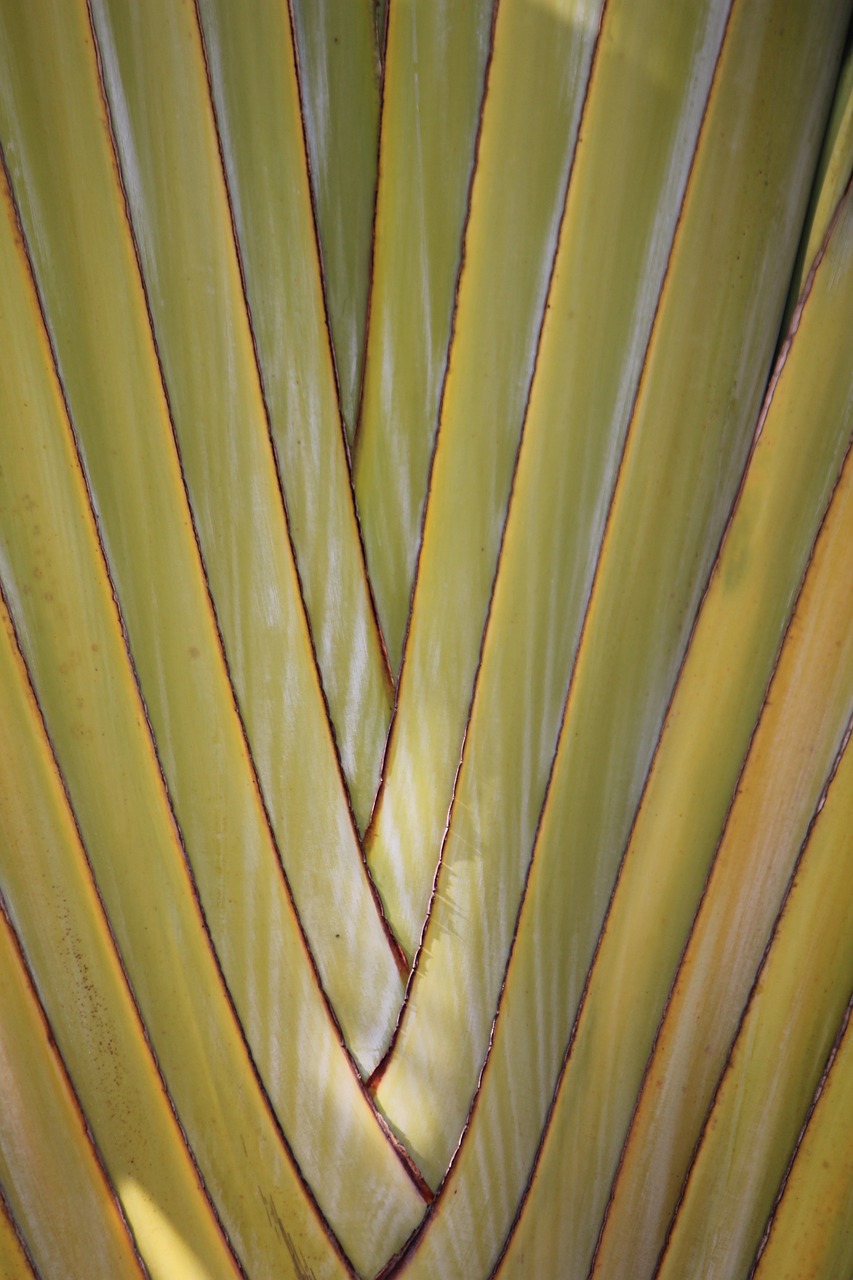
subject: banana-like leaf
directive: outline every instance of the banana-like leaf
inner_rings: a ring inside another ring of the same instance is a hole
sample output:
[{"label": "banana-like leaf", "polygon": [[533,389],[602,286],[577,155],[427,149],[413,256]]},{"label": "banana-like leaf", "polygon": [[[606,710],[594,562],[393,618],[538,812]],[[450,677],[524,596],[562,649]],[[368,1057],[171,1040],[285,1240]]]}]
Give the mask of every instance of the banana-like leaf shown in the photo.
[{"label": "banana-like leaf", "polygon": [[0,1278],[428,1277],[442,1280],[842,1276],[850,1270],[851,799],[853,688],[853,195],[851,191],[851,0],[463,0],[68,0],[0,1]]},{"label": "banana-like leaf", "polygon": [[[233,650],[222,651],[222,614],[210,600],[205,575],[212,560],[200,554],[184,484],[185,451],[176,451],[165,394],[108,139],[102,128],[94,54],[72,6],[61,5],[53,28],[80,112],[66,123],[73,145],[63,154],[41,155],[35,111],[18,130],[19,155],[11,176],[22,196],[21,216],[44,306],[49,315],[63,385],[128,631],[129,641],[168,780],[215,936],[216,912],[207,896],[205,866],[216,879],[231,878],[228,901],[244,914],[243,932],[268,951],[253,902],[278,900],[286,913],[289,886],[313,948],[320,974],[356,1055],[370,1070],[394,1016],[401,989],[400,977],[363,866],[333,751],[292,566],[277,585],[280,603],[291,602],[275,619],[287,633],[286,657],[293,684],[278,680],[280,703],[291,706],[276,734],[258,712],[270,703],[274,649],[269,644],[270,626],[246,650],[252,681],[239,682],[237,706],[229,692]],[[72,170],[86,162],[87,188],[100,196],[95,213],[64,214],[61,198]],[[250,542],[237,550],[233,533],[228,546],[233,571],[258,551]],[[67,304],[82,291],[91,299],[82,319]],[[253,860],[227,855],[234,846],[257,850]],[[254,599],[258,584],[237,578],[240,592]],[[57,78],[54,101],[46,89],[39,96],[57,109],[62,81]],[[338,897],[341,905],[335,926],[326,905]],[[346,947],[355,948],[350,967],[337,964]],[[356,955],[371,990],[355,980]],[[269,520],[284,520],[275,494]],[[265,783],[264,808],[258,804],[258,778]],[[21,74],[10,82],[24,95]],[[13,117],[7,98],[6,137]],[[234,918],[226,930],[236,938]]]},{"label": "banana-like leaf", "polygon": [[367,857],[406,955],[413,956],[423,923],[471,697],[525,409],[546,302],[559,225],[601,11],[601,0],[569,0],[554,11],[518,0],[503,0],[497,12],[465,241],[465,260],[459,283],[452,347],[442,394],[437,437],[395,710],[386,753],[383,781],[367,842]]},{"label": "banana-like leaf", "polygon": [[380,64],[373,0],[292,0],[291,6],[301,81],[306,141],[309,152],[331,332],[335,351],[342,412],[350,440],[355,431],[363,367],[378,157]]},{"label": "banana-like leaf", "polygon": [[[547,892],[549,926],[536,926],[537,944],[562,974],[586,970],[696,609],[742,472],[785,294],[766,267],[770,253],[793,258],[797,225],[755,176],[755,150],[760,147],[771,182],[790,187],[816,142],[817,120],[791,116],[777,153],[764,144],[766,125],[785,105],[771,91],[805,63],[804,33],[791,24],[784,43],[769,46],[763,38],[774,17],[773,5],[735,5],[720,49],[721,27],[702,4],[682,9],[682,47],[670,36],[672,95],[694,93],[683,114],[684,135],[661,139],[660,184],[645,154],[649,229],[634,215],[637,259],[651,254],[646,276],[634,261],[624,264],[619,279],[637,280],[636,294],[623,301],[615,289],[583,287],[582,210],[615,201],[583,161],[583,140],[575,161],[573,189],[563,230],[578,258],[557,265],[480,670],[431,903],[397,1038],[376,1093],[383,1112],[437,1182],[454,1151],[484,1058],[533,842],[539,824],[535,893]],[[610,0],[586,106],[584,139],[606,138],[597,113],[615,110],[626,87],[618,37],[630,14],[648,38],[655,32],[642,5]],[[756,96],[736,146],[727,140],[736,122],[727,85],[749,75]],[[574,345],[594,390],[602,385],[607,358],[609,403],[583,402],[584,384],[562,352]],[[708,190],[729,184],[742,188],[750,203],[727,216],[712,205]],[[563,328],[575,315],[606,349],[596,380],[593,354]],[[817,75],[833,32],[829,22],[811,47],[810,75]],[[765,231],[748,252],[756,273],[737,272],[737,259],[760,221]],[[560,998],[536,1018],[545,1040],[554,1013],[572,1008]],[[695,394],[694,358],[704,371],[704,390]],[[661,136],[655,124],[641,121],[640,136]],[[545,476],[565,476],[562,490],[550,491]],[[523,743],[527,727],[543,732],[541,742]],[[556,435],[551,457],[535,456]],[[516,623],[518,609],[531,619],[523,630]],[[443,1051],[449,1027],[452,1061]],[[561,744],[549,779],[558,730]],[[628,146],[640,146],[623,124]],[[550,866],[559,857],[560,885]]]},{"label": "banana-like leaf", "polygon": [[[711,1278],[745,1273],[759,1245],[763,1229],[809,1103],[823,1071],[853,987],[853,931],[849,929],[848,903],[837,887],[847,881],[853,859],[853,756],[848,747],[828,788],[806,845],[795,865],[793,883],[782,904],[780,920],[754,980],[753,989],[703,1129],[658,1272],[662,1280],[697,1272]],[[810,992],[820,982],[823,999],[815,1002]],[[738,938],[737,919],[731,932]],[[726,1222],[724,1242],[720,1224]]]},{"label": "banana-like leaf", "polygon": [[[261,1251],[283,1246],[263,1200],[292,1193],[311,1219],[315,1207],[305,1203],[301,1166],[315,1185],[329,1187],[364,1161],[359,1183],[366,1204],[387,1203],[389,1237],[383,1241],[382,1215],[366,1218],[346,1197],[338,1203],[368,1253],[398,1241],[422,1203],[405,1167],[389,1143],[339,1037],[287,895],[263,894],[265,930],[239,918],[238,903],[223,879],[226,860],[216,839],[183,842],[128,649],[88,496],[33,288],[26,276],[10,216],[0,223],[0,252],[6,289],[0,314],[0,339],[14,356],[0,385],[0,408],[6,421],[19,423],[22,443],[3,458],[4,589],[57,753],[101,893],[152,1040],[207,1182],[228,1186],[236,1217],[228,1232]],[[243,841],[227,840],[245,884],[261,862],[252,830],[264,830],[259,796],[250,790],[241,804],[225,806]],[[361,1147],[361,1157],[340,1163],[341,1135],[335,1107],[345,1108],[344,1144]],[[238,1165],[261,1195],[248,1196],[233,1173]],[[327,1088],[315,1087],[321,1057]],[[301,1035],[311,1041],[311,1057],[304,1055]],[[341,1219],[334,1229],[346,1236],[350,1227]],[[192,973],[192,985],[174,979]],[[226,772],[219,785],[236,783]]]},{"label": "banana-like leaf", "polygon": [[3,1107],[0,1128],[0,1184],[5,1186],[11,1209],[40,1272],[58,1274],[64,1266],[72,1274],[109,1274],[142,1280],[144,1272],[116,1199],[93,1146],[70,1083],[50,1039],[50,1033],[4,910],[0,906],[0,1078],[3,1082]]},{"label": "banana-like leaf", "polygon": [[[133,1187],[131,1200],[124,1199],[124,1214],[152,1274],[168,1276],[175,1265],[174,1241],[181,1240],[179,1255],[195,1258],[208,1276],[234,1277],[237,1268],[211,1204],[199,1185],[198,1169],[185,1143],[119,956],[39,713],[5,608],[0,606],[4,623],[0,639],[0,803],[6,847],[1,865],[7,910],[26,953],[50,1029],[75,1084],[76,1094],[95,1133],[111,1184],[124,1194]],[[180,1232],[164,1230],[165,1223],[180,1223]]]},{"label": "banana-like leaf", "polygon": [[[853,468],[848,462],[824,527],[776,669],[697,912],[646,1070],[640,1099],[625,1149],[602,1243],[601,1275],[636,1274],[638,1266],[651,1264],[662,1242],[659,1214],[668,1215],[673,1208],[698,1132],[688,1132],[701,1119],[747,996],[794,862],[853,712],[853,648],[846,611],[849,607],[849,579],[838,594],[851,528]],[[618,1243],[635,1204],[642,1176],[657,1178],[654,1191],[644,1200],[644,1225],[630,1261]],[[659,1165],[649,1143],[651,1134],[658,1135],[667,1159]],[[851,981],[839,956],[839,981]],[[681,1029],[688,1024],[695,1035],[687,1045]],[[840,887],[846,880],[843,859],[838,867]]]},{"label": "banana-like leaf", "polygon": [[[839,353],[839,378],[834,384],[814,358],[827,333],[853,303],[850,238],[839,234],[801,322],[801,329],[778,379],[667,719],[588,984],[561,1089],[572,1097],[570,1122],[579,1160],[594,1150],[602,1170],[616,1160],[656,1026],[788,622],[789,612],[852,432],[853,369]],[[463,1251],[472,1270],[486,1268],[525,1184],[551,1098],[552,1085],[584,973],[555,980],[538,942],[551,912],[557,920],[571,909],[568,893],[552,880],[546,893],[537,893],[539,863],[531,871],[530,902],[525,903],[485,1066],[467,1128],[410,1267],[423,1275],[449,1270],[452,1258]],[[593,1183],[579,1171],[572,1198],[581,1202],[581,1221],[604,1209],[588,1205]],[[483,1205],[497,1184],[507,1190],[484,1223]],[[802,423],[815,411],[823,436],[805,437]],[[839,258],[847,267],[847,289],[834,290]],[[536,1008],[530,994],[550,980],[551,986]],[[628,1232],[631,1274],[638,1231]],[[529,1035],[533,1005],[541,1034]],[[718,750],[721,738],[731,745],[728,753]]]},{"label": "banana-like leaf", "polygon": [[389,8],[388,55],[383,87],[380,165],[383,178],[377,197],[366,366],[354,454],[354,478],[370,571],[393,671],[399,671],[442,390],[445,377],[482,110],[484,80],[490,57],[495,0],[436,0],[426,5],[405,0]]},{"label": "banana-like leaf", "polygon": [[849,1004],[839,1039],[818,1088],[815,1101],[782,1186],[780,1198],[763,1239],[754,1276],[759,1280],[777,1277],[781,1280],[792,1280],[799,1275],[845,1275],[853,1271],[853,1232],[849,1229],[853,1213],[853,1150],[849,1138],[853,1127],[853,1055]]},{"label": "banana-like leaf", "polygon": [[[285,4],[254,3],[249,10],[215,0],[200,0],[198,14],[249,315],[267,421],[314,650],[357,822],[363,830],[372,805],[391,708],[391,682],[365,566],[337,398],[310,195],[293,44]],[[250,562],[255,572],[260,634],[281,631],[267,576],[280,558],[280,548],[265,539]],[[262,709],[281,685],[280,668],[293,660],[282,636],[277,647],[267,644],[263,689],[258,689],[257,734],[267,734],[270,719]],[[262,511],[242,501],[247,490],[270,482],[265,466],[237,480],[234,507],[257,537]],[[179,99],[188,70],[200,68],[196,42],[190,38],[176,60],[174,90]],[[240,585],[249,574],[244,564],[234,583],[236,648],[241,653],[248,605]],[[150,83],[159,83],[158,30],[149,28]],[[187,205],[189,243],[197,236],[198,203],[194,198]],[[245,653],[245,680],[258,680],[258,653]],[[173,170],[166,169],[158,195],[169,206]],[[146,98],[138,104],[139,127],[145,130],[149,115]],[[212,523],[220,530],[214,485],[210,493]],[[234,399],[231,438],[240,419],[240,396]],[[278,496],[264,488],[276,525]],[[229,308],[221,315],[227,349]],[[215,256],[217,228],[212,226],[209,249]],[[191,157],[195,149],[192,135],[183,141]],[[157,156],[156,136],[146,132],[149,145]],[[306,694],[293,689],[289,697],[300,702]],[[125,68],[134,51],[125,48]]]}]

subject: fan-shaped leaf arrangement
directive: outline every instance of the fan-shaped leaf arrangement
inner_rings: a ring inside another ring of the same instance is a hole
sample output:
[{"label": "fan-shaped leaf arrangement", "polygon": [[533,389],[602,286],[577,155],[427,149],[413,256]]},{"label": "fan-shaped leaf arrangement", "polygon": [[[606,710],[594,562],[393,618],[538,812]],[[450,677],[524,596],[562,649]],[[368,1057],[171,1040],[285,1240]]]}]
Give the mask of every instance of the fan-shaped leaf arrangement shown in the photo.
[{"label": "fan-shaped leaf arrangement", "polygon": [[3,0],[0,4],[0,1078],[0,1274],[4,1277],[422,1277],[432,1280],[846,1276],[853,1272],[853,1060],[848,1025],[853,977],[853,460],[853,77],[847,0],[291,0]]}]

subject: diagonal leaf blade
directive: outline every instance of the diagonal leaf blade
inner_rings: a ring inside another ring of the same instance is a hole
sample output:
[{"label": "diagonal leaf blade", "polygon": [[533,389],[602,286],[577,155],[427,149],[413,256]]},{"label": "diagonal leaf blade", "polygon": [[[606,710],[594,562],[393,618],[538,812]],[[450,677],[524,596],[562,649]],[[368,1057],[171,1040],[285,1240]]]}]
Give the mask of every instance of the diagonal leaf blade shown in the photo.
[{"label": "diagonal leaf blade", "polygon": [[369,565],[393,672],[399,671],[439,412],[439,401],[448,359],[470,197],[496,7],[495,0],[479,0],[461,5],[451,0],[433,0],[427,5],[395,0],[389,11],[388,48],[383,85],[381,144],[363,392],[354,451],[354,479]]},{"label": "diagonal leaf blade", "polygon": [[769,1234],[754,1271],[755,1280],[769,1280],[769,1276],[789,1280],[810,1275],[815,1280],[830,1280],[853,1269],[853,1233],[849,1230],[853,1211],[853,1155],[848,1138],[853,1126],[853,1054],[848,1007],[847,1021],[827,1076],[821,1080],[815,1106],[799,1143],[769,1228]]},{"label": "diagonal leaf blade", "polygon": [[306,141],[309,155],[330,325],[344,422],[350,442],[354,436],[363,368],[379,138],[379,58],[376,41],[374,0],[291,0]]},{"label": "diagonal leaf blade", "polygon": [[408,956],[413,956],[427,907],[472,691],[529,386],[531,380],[568,177],[598,26],[600,0],[568,0],[554,9],[532,8],[521,0],[503,0],[498,10],[457,306],[453,341],[442,398],[437,441],[396,708],[385,760],[383,785],[366,842],[368,858],[390,920]]}]

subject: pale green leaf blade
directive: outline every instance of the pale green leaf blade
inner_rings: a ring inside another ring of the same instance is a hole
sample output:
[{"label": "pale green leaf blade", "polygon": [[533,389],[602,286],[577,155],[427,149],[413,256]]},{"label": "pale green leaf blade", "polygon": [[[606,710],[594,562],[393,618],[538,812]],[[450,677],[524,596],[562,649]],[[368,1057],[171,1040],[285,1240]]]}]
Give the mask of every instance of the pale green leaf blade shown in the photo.
[{"label": "pale green leaf blade", "polygon": [[389,10],[388,46],[383,84],[380,171],[373,252],[372,281],[363,394],[354,455],[354,477],[369,566],[393,671],[399,668],[413,582],[454,309],[495,4],[494,0],[432,0],[427,4],[395,0]]},{"label": "pale green leaf blade", "polygon": [[[374,0],[291,0],[298,59],[303,116],[324,272],[325,288],[343,417],[350,441],[355,430],[364,354],[379,139],[379,57],[377,53]],[[241,20],[248,20],[244,7]]]},{"label": "pale green leaf blade", "polygon": [[[95,878],[157,1057],[206,1183],[237,1252],[251,1265],[252,1251],[271,1257],[288,1273],[291,1259],[269,1220],[268,1204],[291,1223],[322,1274],[340,1275],[340,1265],[289,1158],[269,1106],[259,1090],[210,942],[169,804],[125,646],[58,389],[50,374],[52,357],[19,261],[6,197],[0,228],[0,258],[5,288],[0,303],[0,337],[12,359],[0,365],[0,410],[5,421],[16,423],[15,447],[5,450],[0,498],[2,520],[3,586],[65,776]],[[260,1203],[244,1191],[261,1187]],[[192,974],[192,984],[174,980],[180,974]]]},{"label": "pale green leaf blade", "polygon": [[[237,5],[220,0],[199,0],[199,12],[252,325],[263,380],[264,400],[319,669],[359,829],[366,825],[377,785],[391,708],[392,686],[367,578],[336,391],[312,211],[290,23],[286,3]],[[184,176],[180,183],[186,219],[181,236],[175,223],[174,182],[192,160],[196,143],[182,129],[171,164],[160,165],[144,199],[162,236],[150,261],[162,259],[178,271],[199,233],[197,204]],[[163,90],[159,31],[155,20],[147,32],[148,80],[133,109],[147,152],[156,160],[159,143],[151,119]],[[180,96],[184,78],[199,71],[193,50],[176,46],[170,91]],[[131,73],[136,55],[124,38],[117,47],[117,71],[123,81]],[[282,654],[266,665],[273,688],[285,658]],[[211,225],[209,251],[215,254],[217,238],[229,232]],[[245,431],[245,408],[238,397],[233,409]],[[253,480],[245,474],[238,485],[243,502]],[[220,507],[224,499],[214,485],[207,500]],[[179,316],[163,315],[162,321],[179,329]],[[190,303],[183,323],[195,324]],[[255,572],[262,576],[266,560],[262,555]],[[144,10],[154,21],[156,5]],[[186,369],[175,370],[183,385]],[[220,319],[227,326],[230,306]]]},{"label": "pale green leaf blade", "polygon": [[[832,56],[846,17],[835,5],[798,14],[799,23],[779,29],[773,5],[739,5],[734,10],[685,209],[624,461],[578,661],[558,758],[525,906],[539,927],[530,937],[533,974],[530,1022],[545,1027],[539,1038],[544,1066],[563,1053],[669,697],[749,441],[787,283],[779,262],[790,264],[832,84]],[[527,1250],[541,1248],[545,1268],[566,1249],[584,1275],[594,1248],[598,1219],[590,1200],[603,1208],[619,1147],[600,1163],[574,1160],[582,1152],[572,1144],[562,1165],[557,1154],[542,1162],[505,1265],[516,1275]],[[561,1195],[573,1188],[557,1232],[534,1241],[530,1234],[550,1195]],[[566,1119],[552,1127],[544,1152],[553,1154],[576,1113],[577,1092],[561,1091]],[[799,107],[804,93],[813,107],[807,120]],[[563,967],[547,960],[554,953],[567,955]],[[737,191],[737,197],[720,203],[720,190]],[[820,100],[810,94],[822,72]],[[549,1009],[564,1011],[555,1022]]]},{"label": "pale green leaf blade", "polygon": [[[235,486],[228,492],[241,510],[229,528],[207,491],[205,514],[215,528],[214,565],[202,563],[187,498],[170,415],[107,130],[84,5],[58,5],[45,32],[29,8],[6,21],[6,46],[16,54],[3,81],[1,128],[69,401],[154,731],[229,980],[236,982],[228,951],[242,969],[240,1007],[256,1011],[245,1027],[253,1045],[287,1039],[274,941],[293,912],[279,862],[281,858],[322,978],[351,1049],[368,1070],[376,1060],[401,995],[402,981],[363,864],[330,738],[267,440],[245,433],[214,457],[210,404],[194,418],[194,464],[211,485],[225,474],[234,486],[233,451],[265,479],[269,504],[247,502]],[[194,387],[212,386],[222,353],[220,332],[197,324],[192,349]],[[228,593],[229,610],[213,613],[203,570],[214,568],[211,579]],[[260,399],[244,364],[243,415],[261,417]],[[44,149],[40,141],[55,118],[64,118],[63,146]],[[251,342],[244,328],[242,348],[235,332],[232,355],[251,359]],[[237,291],[236,331],[243,307],[236,268],[230,278]],[[47,83],[39,69],[40,58],[54,67]],[[70,205],[62,197],[73,186],[80,194]],[[260,803],[255,768],[263,786],[266,809]],[[222,654],[219,626],[225,634],[228,667]],[[234,676],[239,702],[235,705],[228,678]]]},{"label": "pale green leaf blade", "polygon": [[[644,1088],[623,1156],[619,1161],[620,1133],[601,1135],[608,1150],[599,1149],[595,1130],[581,1149],[567,1139],[577,1131],[603,1060],[589,1056],[589,1037],[575,1040],[530,1188],[500,1274],[520,1275],[531,1261],[548,1272],[556,1256],[568,1250],[579,1259],[578,1274],[587,1273],[617,1160],[618,1175],[596,1261],[601,1276],[651,1276],[705,1113],[797,855],[844,734],[853,702],[853,639],[849,630],[850,588],[838,593],[837,584],[853,516],[853,466],[847,466],[823,529],[738,790],[677,981],[644,1078]],[[553,1234],[536,1231],[557,1203],[571,1208]],[[612,1037],[601,1044],[611,1056],[620,1052]]]},{"label": "pale green leaf blade", "polygon": [[[827,1124],[798,1184],[797,1168],[841,1049],[851,980],[849,803],[838,804],[853,711],[853,458],[853,211],[837,197],[848,171],[847,80],[836,75],[852,0],[781,7],[773,0],[496,0],[449,7],[441,0],[316,0],[297,31],[296,0],[151,0],[0,0],[0,592],[11,611],[0,636],[0,898],[151,1279],[324,1276],[642,1280],[644,1274],[753,1275],[794,1182],[813,1209],[801,1259],[783,1230],[770,1269],[791,1261],[824,1280],[848,1271],[850,1245],[837,1221],[852,1187]],[[374,467],[351,476],[331,331],[344,324],[322,272],[336,218],[350,314],[362,305],[364,228],[378,152],[333,158],[336,144],[373,127],[363,68],[368,16],[399,104],[420,102],[419,142],[455,121],[464,136],[451,198],[448,165],[427,185],[412,145],[383,190],[411,224],[397,245],[426,247],[412,272],[390,238],[373,242],[392,290],[374,375]],[[354,496],[363,483],[376,567],[409,645],[395,705]],[[370,853],[415,963],[394,1032],[402,960],[359,839],[369,814]],[[459,57],[459,68],[425,113],[426,30]],[[0,1274],[38,1275],[4,1205],[0,1177]],[[370,1102],[373,1091],[438,1190],[434,1199]],[[435,358],[405,307],[424,317],[446,291]],[[319,203],[344,165],[358,213]],[[337,18],[356,31],[357,60],[333,47]],[[715,42],[725,44],[701,126]],[[445,259],[428,247],[445,214]],[[52,1159],[47,1133],[33,1164]]]},{"label": "pale green leaf blade", "polygon": [[[285,1042],[256,1044],[290,1147],[286,1146],[267,1094],[262,1089],[219,966],[172,813],[133,671],[58,389],[52,378],[51,356],[6,209],[0,239],[5,287],[0,315],[0,339],[11,358],[0,369],[0,414],[16,426],[15,446],[4,454],[0,510],[6,592],[113,929],[176,1107],[230,1237],[250,1271],[266,1257],[286,1272],[292,1268],[288,1245],[276,1229],[276,1213],[305,1244],[321,1274],[336,1274],[343,1265],[307,1192],[306,1179],[360,1267],[367,1272],[406,1236],[423,1203],[378,1122],[331,1023],[291,916],[275,921],[280,1000],[292,1027]],[[216,881],[217,863],[202,852],[196,864]],[[236,962],[246,964],[236,945],[255,940],[239,933],[229,939]],[[221,912],[231,908],[224,895],[210,904]],[[364,1203],[382,1207],[368,1222]],[[342,1138],[351,1155],[342,1162]]]},{"label": "pale green leaf blade", "polygon": [[[117,953],[20,656],[5,607],[0,600],[0,884],[10,918],[23,947],[48,1020],[117,1192],[136,1187],[124,1209],[135,1239],[152,1277],[169,1280],[179,1263],[190,1256],[209,1279],[234,1280],[239,1271],[200,1183],[149,1044]],[[181,1247],[175,1250],[175,1234],[164,1231],[163,1222],[175,1224]]]},{"label": "pale green leaf blade", "polygon": [[[567,1072],[585,1073],[573,1090],[572,1145],[581,1155],[597,1148],[602,1169],[617,1156],[657,1018],[653,994],[662,1002],[695,902],[703,876],[702,850],[710,858],[815,532],[838,472],[851,429],[851,371],[835,335],[846,330],[853,291],[853,263],[847,231],[839,232],[824,272],[819,274],[752,462],[671,710],[646,801],[652,819],[640,817],[641,849],[630,851],[589,989],[594,1016],[583,1014]],[[487,1271],[527,1179],[585,972],[581,963],[554,970],[554,953],[539,944],[549,918],[548,937],[564,936],[576,881],[562,885],[556,862],[541,893],[539,849],[486,1064],[470,1123],[409,1269],[417,1274]],[[574,1196],[586,1197],[591,1179],[575,1186]],[[648,1037],[631,1048],[641,1026]],[[584,172],[584,152],[578,154],[578,174]],[[678,932],[678,909],[688,912]]]},{"label": "pale green leaf blade", "polygon": [[527,396],[532,374],[570,166],[598,25],[601,0],[570,0],[551,6],[533,6],[521,0],[503,0],[498,12],[451,351],[407,643],[385,765],[385,777],[367,844],[368,858],[392,924],[408,956],[413,954],[425,915],[472,691]]},{"label": "pale green leaf blade", "polygon": [[703,1131],[659,1270],[660,1280],[695,1274],[714,1280],[747,1273],[758,1243],[853,990],[853,929],[849,928],[853,873],[853,751],[846,748],[799,863],[766,959],[763,963]]},{"label": "pale green leaf blade", "polygon": [[780,1204],[776,1208],[754,1275],[755,1280],[830,1280],[853,1272],[853,1146],[850,1141],[853,1125],[853,1026],[848,1008],[847,1022],[826,1079],[821,1081],[820,1092],[785,1183]]},{"label": "pale green leaf blade", "polygon": [[[612,1],[605,12],[569,193],[473,705],[443,849],[438,888],[399,1039],[376,1096],[436,1183],[444,1172],[461,1132],[483,1060],[554,752],[574,658],[625,434],[726,20],[726,8],[699,3],[681,6],[677,27],[658,4]],[[625,183],[634,191],[630,205],[619,198]],[[444,1045],[453,1045],[450,1065]]]},{"label": "pale green leaf blade", "polygon": [[[602,1276],[637,1275],[651,1270],[686,1169],[701,1120],[746,997],[796,853],[843,734],[853,695],[853,646],[849,633],[850,586],[843,574],[844,540],[850,537],[853,479],[850,457],[830,508],[732,805],[704,892],[701,861],[686,886],[702,896],[673,992],[651,986],[652,1004],[667,996],[664,1024],[657,1034],[637,1114],[633,1120],[600,1249],[597,1272]],[[627,1223],[635,1224],[641,1204],[642,1230],[633,1230],[630,1251],[624,1237]],[[576,1109],[584,1080],[581,1074],[571,1091],[567,1074],[565,1094],[574,1093]],[[674,903],[675,920],[689,918],[690,895],[685,905]],[[659,906],[658,932],[667,907],[665,897]],[[602,1107],[606,1081],[601,1072],[602,1092],[597,1106]],[[654,871],[655,878],[666,875],[666,865]],[[630,1100],[631,1075],[624,1082]]]},{"label": "pale green leaf blade", "polygon": [[85,1275],[107,1278],[119,1276],[143,1280],[145,1272],[87,1129],[86,1121],[55,1045],[0,899],[0,1077],[3,1087],[3,1104],[0,1110],[0,1181],[38,1270],[46,1276]]}]

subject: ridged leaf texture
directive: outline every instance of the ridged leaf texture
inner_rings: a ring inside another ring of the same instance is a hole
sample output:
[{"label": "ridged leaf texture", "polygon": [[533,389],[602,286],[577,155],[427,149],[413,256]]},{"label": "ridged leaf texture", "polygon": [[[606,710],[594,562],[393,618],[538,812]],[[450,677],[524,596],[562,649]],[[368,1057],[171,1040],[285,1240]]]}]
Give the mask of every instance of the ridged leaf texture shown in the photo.
[{"label": "ridged leaf texture", "polygon": [[853,746],[853,61],[850,0],[90,0],[0,0],[0,1280],[398,1277],[523,1280],[839,1280],[853,1274]]}]

